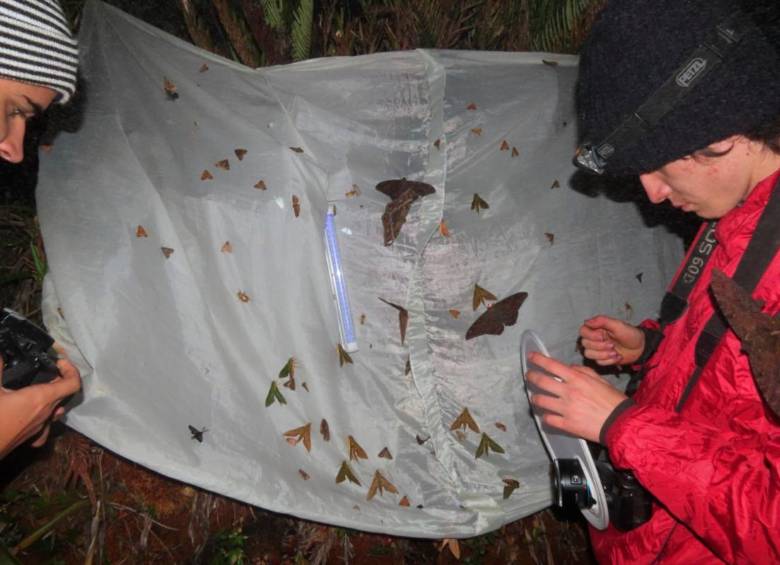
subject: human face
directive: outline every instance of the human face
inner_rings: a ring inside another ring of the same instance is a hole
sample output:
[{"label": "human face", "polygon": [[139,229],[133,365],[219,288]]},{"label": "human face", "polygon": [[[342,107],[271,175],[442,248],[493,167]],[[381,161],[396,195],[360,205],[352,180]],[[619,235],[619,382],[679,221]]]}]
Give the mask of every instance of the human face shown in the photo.
[{"label": "human face", "polygon": [[778,156],[770,152],[763,144],[749,140],[741,136],[734,136],[708,146],[705,151],[673,161],[652,172],[640,175],[640,180],[651,202],[659,204],[667,199],[674,206],[688,212],[692,212],[705,219],[715,219],[723,216],[743,202],[757,183],[780,167]]},{"label": "human face", "polygon": [[56,95],[55,91],[46,87],[28,84],[8,79],[0,78],[0,158],[11,163],[20,163],[24,157],[24,138],[27,121],[44,111],[52,102]]}]

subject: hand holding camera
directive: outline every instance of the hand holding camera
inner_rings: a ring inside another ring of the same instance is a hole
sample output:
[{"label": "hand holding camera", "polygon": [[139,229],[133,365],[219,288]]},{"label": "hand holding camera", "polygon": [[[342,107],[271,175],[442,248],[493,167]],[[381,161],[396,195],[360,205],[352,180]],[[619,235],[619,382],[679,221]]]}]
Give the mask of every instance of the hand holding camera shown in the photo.
[{"label": "hand holding camera", "polygon": [[56,360],[57,354],[52,350],[53,340],[42,330],[12,311],[5,309],[0,312],[0,353],[3,358],[0,373],[0,458],[30,438],[34,438],[32,445],[36,447],[43,445],[47,439],[50,422],[62,416],[64,409],[60,404],[80,389],[81,383],[79,373],[75,366],[66,359]]}]

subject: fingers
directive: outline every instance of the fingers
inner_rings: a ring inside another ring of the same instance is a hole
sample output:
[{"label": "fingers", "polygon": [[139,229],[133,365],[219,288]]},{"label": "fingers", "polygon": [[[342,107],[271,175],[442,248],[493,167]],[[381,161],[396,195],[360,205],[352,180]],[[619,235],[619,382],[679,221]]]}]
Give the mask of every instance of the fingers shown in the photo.
[{"label": "fingers", "polygon": [[602,326],[594,327],[588,325],[588,321],[587,319],[580,328],[579,333],[580,337],[596,342],[602,342],[607,340],[608,338],[606,330]]},{"label": "fingers", "polygon": [[545,415],[549,413],[553,413],[561,416],[557,410],[560,410],[560,401],[558,398],[544,394],[534,394],[531,398],[531,403],[536,407],[544,411]]},{"label": "fingers", "polygon": [[561,430],[566,431],[566,427],[564,418],[557,414],[550,412],[542,416],[542,422],[546,425]]},{"label": "fingers", "polygon": [[565,375],[569,370],[569,366],[557,360],[537,352],[533,352],[527,357],[529,362],[563,380],[565,380]]},{"label": "fingers", "polygon": [[608,332],[613,332],[618,331],[622,328],[630,325],[621,320],[607,316],[600,315],[589,319],[585,320],[583,324],[584,326],[593,330],[604,330]]},{"label": "fingers", "polygon": [[605,349],[595,349],[584,345],[583,355],[587,358],[592,360],[601,366],[606,366],[618,364],[622,361],[622,357],[613,346]]},{"label": "fingers", "polygon": [[563,383],[555,379],[544,373],[537,371],[529,371],[526,376],[526,380],[534,386],[537,390],[542,391],[542,394],[534,394],[534,398],[545,394],[557,396],[560,396],[563,390]]},{"label": "fingers", "polygon": [[571,368],[577,372],[592,378],[595,378],[601,380],[605,380],[598,373],[591,368],[583,365],[572,365]]},{"label": "fingers", "polygon": [[592,330],[598,330],[610,328],[609,327],[613,324],[611,323],[617,320],[607,316],[600,315],[587,319],[583,322],[583,326]]},{"label": "fingers", "polygon": [[57,363],[57,367],[61,376],[48,384],[53,387],[56,395],[61,399],[76,393],[81,389],[81,381],[78,369],[67,359],[60,359]]},{"label": "fingers", "polygon": [[32,443],[31,445],[36,448],[40,447],[45,444],[48,438],[50,430],[50,425],[46,424]]},{"label": "fingers", "polygon": [[598,339],[589,339],[583,337],[581,340],[581,345],[583,349],[601,353],[606,352],[610,352],[615,350],[615,344],[612,340],[608,339],[604,340]]}]

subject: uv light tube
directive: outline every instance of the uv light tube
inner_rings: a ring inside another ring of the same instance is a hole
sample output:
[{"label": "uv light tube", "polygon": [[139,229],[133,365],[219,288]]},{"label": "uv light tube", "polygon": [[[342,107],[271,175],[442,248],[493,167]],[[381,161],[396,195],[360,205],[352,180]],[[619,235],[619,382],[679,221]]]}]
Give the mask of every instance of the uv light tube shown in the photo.
[{"label": "uv light tube", "polygon": [[331,290],[337,305],[339,333],[342,347],[346,352],[351,353],[355,352],[359,349],[356,338],[352,314],[349,301],[346,283],[342,267],[340,251],[336,231],[333,206],[328,208],[325,220],[325,239],[327,251],[326,255],[331,284]]}]

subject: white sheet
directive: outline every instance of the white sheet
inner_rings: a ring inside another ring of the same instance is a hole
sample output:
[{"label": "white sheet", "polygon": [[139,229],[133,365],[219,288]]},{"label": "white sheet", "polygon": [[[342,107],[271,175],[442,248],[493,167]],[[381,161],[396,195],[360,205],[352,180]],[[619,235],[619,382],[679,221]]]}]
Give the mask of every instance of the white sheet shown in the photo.
[{"label": "white sheet", "polygon": [[[41,156],[38,208],[50,265],[45,296],[45,323],[78,361],[84,375],[84,396],[68,417],[68,424],[111,450],[165,475],[278,512],[363,530],[419,537],[462,537],[488,531],[550,505],[549,462],[530,417],[520,378],[519,337],[525,328],[537,329],[554,355],[574,362],[576,333],[582,319],[599,312],[639,321],[653,312],[681,254],[681,242],[661,228],[644,226],[635,205],[585,196],[568,187],[574,143],[573,89],[577,59],[556,54],[414,51],[317,60],[253,71],[199,50],[101,3],[91,2],[85,10],[80,42],[89,97],[84,125],[78,133],[59,135],[52,152]],[[323,227],[327,203],[333,203],[360,348],[351,365],[339,366],[337,325],[324,254]],[[465,330],[484,309],[473,312],[471,302],[475,282],[502,298],[520,290],[529,293],[516,324],[500,335],[464,341]],[[415,202],[400,236],[392,246],[384,247],[380,217],[388,198],[373,189],[379,181],[402,177],[429,182],[438,192]],[[349,463],[362,485],[335,482],[351,434],[369,457]],[[285,441],[284,432],[311,422],[311,451]],[[466,406],[481,429],[460,437],[449,427]],[[297,359],[296,390],[285,389],[277,375],[290,357]],[[408,308],[410,319],[405,345],[400,342],[397,312],[378,297]],[[366,499],[377,470],[398,489]],[[474,458],[483,431],[506,451]],[[264,406],[273,380],[288,403]],[[491,206],[478,214],[469,207],[476,192]],[[165,77],[175,84],[179,98],[171,101],[162,88]],[[501,497],[506,477],[521,484],[506,500]],[[202,443],[192,439],[188,426],[206,429]],[[330,442],[318,433],[323,417],[330,424]],[[292,194],[301,198],[300,218],[291,211]],[[445,238],[438,228],[443,217],[451,234]],[[248,150],[241,162],[234,153],[236,147]],[[387,446],[393,460],[377,456]],[[229,171],[214,165],[228,158]],[[354,183],[362,194],[349,198]],[[204,168],[215,178],[201,181]],[[404,375],[409,355],[413,372]],[[267,190],[253,188],[262,179]]]}]

